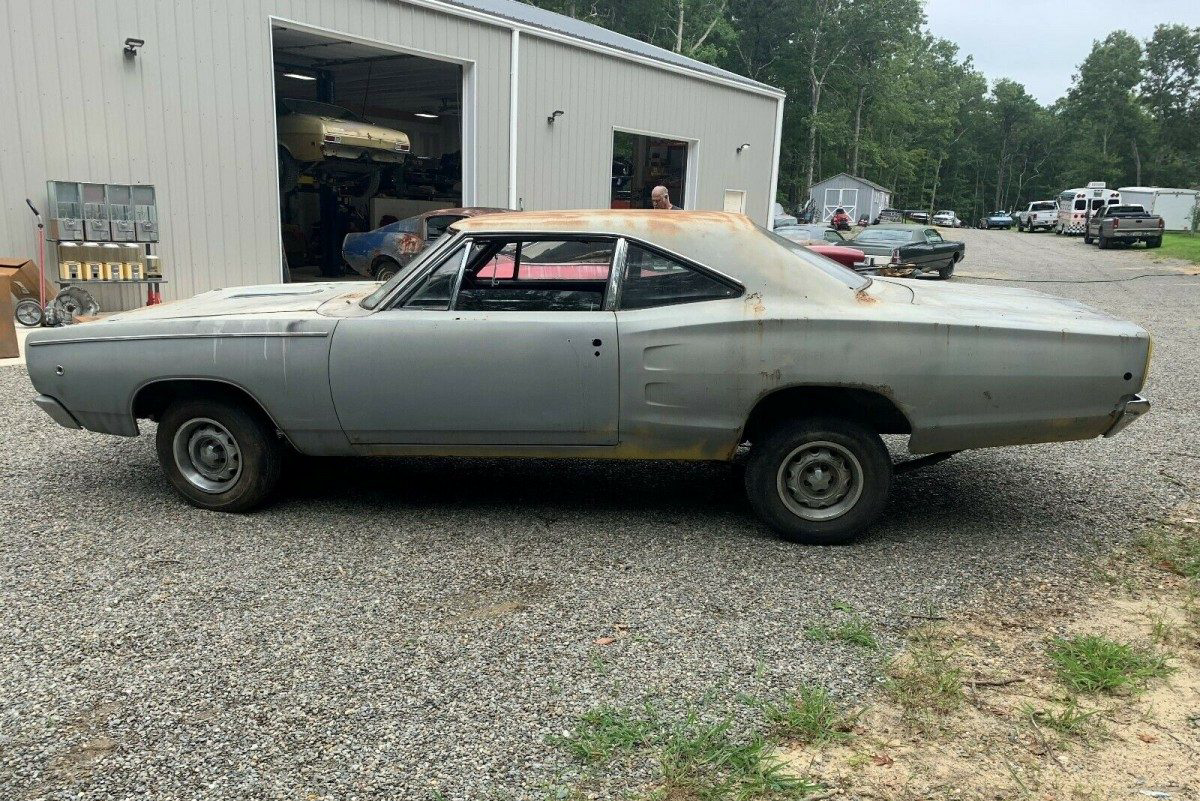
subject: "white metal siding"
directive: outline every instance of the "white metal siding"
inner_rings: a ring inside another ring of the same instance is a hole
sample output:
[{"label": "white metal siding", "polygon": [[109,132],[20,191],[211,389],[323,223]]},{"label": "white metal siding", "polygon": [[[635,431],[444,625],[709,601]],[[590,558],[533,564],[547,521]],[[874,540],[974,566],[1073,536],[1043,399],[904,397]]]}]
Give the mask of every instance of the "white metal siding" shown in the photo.
[{"label": "white metal siding", "polygon": [[[510,29],[394,0],[2,0],[0,105],[9,119],[0,147],[0,256],[34,256],[34,227],[23,197],[45,206],[47,179],[156,185],[168,300],[218,287],[277,281],[281,275],[270,17],[276,17],[362,39],[474,62],[477,204],[507,205],[508,195]],[[747,189],[747,213],[766,222],[777,99],[530,36],[521,37],[517,189],[527,208],[608,206],[612,126],[696,139],[698,206],[720,210],[726,189]],[[143,298],[140,289],[105,287],[94,289],[104,309],[137,305]],[[129,35],[147,40],[135,59],[124,57],[121,44]],[[558,107],[567,112],[551,130],[545,116]],[[740,156],[734,151],[744,141],[752,148]]]},{"label": "white metal siding", "polygon": [[[522,36],[520,51],[519,129],[517,163],[518,194],[526,209],[607,208],[610,202],[613,127],[698,141],[689,158],[699,159],[695,171],[697,209],[722,210],[725,190],[747,190],[747,214],[760,224],[767,224],[777,103],[781,101],[530,36]],[[551,126],[545,118],[557,109],[566,112]],[[740,155],[735,150],[745,142],[752,146]]]},{"label": "white metal siding", "polygon": [[[0,105],[9,116],[7,135],[0,136],[0,255],[34,256],[34,222],[22,199],[27,196],[44,207],[46,179],[155,184],[160,215],[163,258],[170,282],[163,289],[168,300],[218,287],[280,280],[270,16],[275,16],[360,37],[476,62],[476,139],[492,156],[477,160],[478,202],[502,206],[507,197],[509,31],[390,0],[206,0],[199,2],[152,0],[6,0],[0,59]],[[130,288],[94,288],[104,309],[138,304],[141,293]],[[135,60],[124,57],[122,43],[129,35],[147,40]]]}]

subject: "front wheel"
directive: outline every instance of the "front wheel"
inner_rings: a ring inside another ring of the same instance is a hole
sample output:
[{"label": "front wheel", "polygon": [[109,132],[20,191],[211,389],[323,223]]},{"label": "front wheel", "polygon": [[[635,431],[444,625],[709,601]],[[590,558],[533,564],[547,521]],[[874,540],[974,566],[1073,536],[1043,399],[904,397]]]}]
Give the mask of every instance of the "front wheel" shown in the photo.
[{"label": "front wheel", "polygon": [[892,473],[891,459],[878,434],[854,423],[836,418],[813,418],[782,423],[752,445],[745,477],[745,486],[750,503],[760,518],[785,538],[804,544],[831,545],[849,541],[873,523],[882,511],[889,492]]},{"label": "front wheel", "polygon": [[938,271],[939,278],[942,280],[947,280],[951,278],[954,272],[955,266],[959,259],[957,253],[945,266],[941,267]]},{"label": "front wheel", "polygon": [[1093,239],[1086,231],[1083,235],[1083,240],[1084,244],[1089,245],[1093,244]]},{"label": "front wheel", "polygon": [[161,465],[174,489],[191,505],[214,511],[233,512],[246,511],[260,504],[277,485],[281,469],[281,447],[271,427],[262,419],[237,403],[215,398],[180,401],[169,407],[159,422],[156,439],[156,450]]}]

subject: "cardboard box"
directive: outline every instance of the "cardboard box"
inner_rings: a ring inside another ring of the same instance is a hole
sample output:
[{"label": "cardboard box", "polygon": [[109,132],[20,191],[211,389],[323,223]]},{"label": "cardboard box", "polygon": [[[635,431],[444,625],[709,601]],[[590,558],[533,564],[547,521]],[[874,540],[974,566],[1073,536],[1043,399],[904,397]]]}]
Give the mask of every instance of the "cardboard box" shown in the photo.
[{"label": "cardboard box", "polygon": [[[11,294],[18,299],[29,297],[35,298],[39,297],[38,286],[38,267],[33,261],[26,259],[12,259],[0,258],[0,269],[5,270],[11,281]],[[48,303],[58,292],[50,282],[45,282],[45,296]]]}]

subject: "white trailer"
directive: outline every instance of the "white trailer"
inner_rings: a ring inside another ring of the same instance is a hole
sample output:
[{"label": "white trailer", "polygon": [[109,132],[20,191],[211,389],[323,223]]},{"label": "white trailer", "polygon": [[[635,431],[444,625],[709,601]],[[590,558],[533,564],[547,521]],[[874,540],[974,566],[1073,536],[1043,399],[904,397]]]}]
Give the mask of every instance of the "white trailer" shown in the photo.
[{"label": "white trailer", "polygon": [[1124,187],[1119,190],[1123,203],[1138,204],[1143,206],[1148,213],[1155,214],[1163,218],[1165,230],[1186,231],[1191,230],[1193,210],[1200,204],[1200,191],[1191,189],[1152,187]]}]

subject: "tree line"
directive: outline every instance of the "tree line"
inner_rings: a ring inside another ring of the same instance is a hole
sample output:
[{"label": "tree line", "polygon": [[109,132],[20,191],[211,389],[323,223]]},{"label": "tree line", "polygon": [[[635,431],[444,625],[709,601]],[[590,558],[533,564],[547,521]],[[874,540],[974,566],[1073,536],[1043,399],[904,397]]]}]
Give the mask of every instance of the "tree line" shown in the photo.
[{"label": "tree line", "polygon": [[[1177,24],[1159,25],[1145,42],[1119,29],[1097,42],[1074,74],[1067,94],[1048,107],[1038,103],[1021,84],[1003,77],[990,84],[953,42],[928,34],[921,4],[913,0],[533,0],[534,5],[573,16],[786,90],[778,199],[791,208],[803,203],[813,182],[845,170],[895,190],[893,204],[904,208],[956,210],[963,219],[974,219],[992,209],[1010,209],[1098,179],[1113,187],[1131,185],[1194,187],[1200,182],[1200,29]],[[1033,58],[1036,54],[1014,53],[1013,58]]]}]

